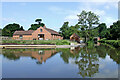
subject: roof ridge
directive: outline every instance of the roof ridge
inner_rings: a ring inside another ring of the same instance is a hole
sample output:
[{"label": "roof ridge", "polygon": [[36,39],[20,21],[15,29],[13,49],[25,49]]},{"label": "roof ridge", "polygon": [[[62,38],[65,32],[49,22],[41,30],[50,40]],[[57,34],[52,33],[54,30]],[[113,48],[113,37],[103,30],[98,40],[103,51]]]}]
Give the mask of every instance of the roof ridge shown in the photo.
[{"label": "roof ridge", "polygon": [[14,35],[25,34],[31,34],[36,30],[28,30],[26,31],[16,31],[15,30]]},{"label": "roof ridge", "polygon": [[46,28],[51,30],[56,32],[58,31],[52,30],[54,29]]}]

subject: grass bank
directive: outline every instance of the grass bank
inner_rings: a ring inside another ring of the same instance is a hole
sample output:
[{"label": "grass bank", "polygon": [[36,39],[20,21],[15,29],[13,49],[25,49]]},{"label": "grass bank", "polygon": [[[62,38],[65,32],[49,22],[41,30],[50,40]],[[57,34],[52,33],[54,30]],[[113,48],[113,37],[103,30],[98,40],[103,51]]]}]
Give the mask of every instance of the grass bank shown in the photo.
[{"label": "grass bank", "polygon": [[100,43],[104,43],[107,44],[112,45],[112,46],[117,48],[120,47],[120,40],[110,40],[103,39],[99,40]]},{"label": "grass bank", "polygon": [[3,46],[5,44],[11,45],[9,44],[21,45],[19,44],[26,45],[70,45],[70,43],[78,44],[75,42],[74,42],[67,40],[3,40],[2,42]]}]

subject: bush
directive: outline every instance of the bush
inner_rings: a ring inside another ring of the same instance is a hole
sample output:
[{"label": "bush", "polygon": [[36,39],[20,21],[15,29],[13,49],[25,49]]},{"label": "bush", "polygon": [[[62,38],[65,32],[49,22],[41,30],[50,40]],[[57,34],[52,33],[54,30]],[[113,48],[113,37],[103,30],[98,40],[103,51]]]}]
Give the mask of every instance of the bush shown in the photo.
[{"label": "bush", "polygon": [[103,39],[99,40],[99,42],[104,43],[110,44],[111,45],[117,48],[120,47],[120,40],[110,40]]},{"label": "bush", "polygon": [[[60,45],[70,45],[71,41],[67,40],[4,40],[3,39],[2,44],[47,44]],[[71,42],[76,44],[78,43],[75,42]]]}]

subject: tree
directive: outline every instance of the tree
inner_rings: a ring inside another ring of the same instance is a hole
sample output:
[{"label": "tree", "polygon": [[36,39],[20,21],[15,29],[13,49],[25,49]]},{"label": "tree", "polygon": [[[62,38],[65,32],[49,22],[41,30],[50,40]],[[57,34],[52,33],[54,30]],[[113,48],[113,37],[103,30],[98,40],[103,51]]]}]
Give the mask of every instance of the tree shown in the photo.
[{"label": "tree", "polygon": [[85,37],[86,35],[85,39],[87,43],[87,38],[88,36],[91,40],[92,34],[92,30],[90,30],[96,27],[93,25],[98,25],[99,23],[99,16],[95,14],[90,11],[89,12],[83,11],[79,14],[81,15],[76,15],[79,17],[78,22],[79,26],[80,24],[80,29],[85,32]]},{"label": "tree", "polygon": [[87,18],[87,12],[83,10],[80,15],[76,15],[79,17],[78,22],[79,26],[80,24],[80,28],[82,32],[82,34],[85,34],[83,35],[85,38],[86,43],[87,41],[88,31],[87,20],[86,22]]},{"label": "tree", "polygon": [[68,27],[69,22],[64,22],[64,23],[60,29],[60,33],[63,37],[65,39],[69,39],[69,25]]},{"label": "tree", "polygon": [[38,22],[39,26],[41,23],[42,19],[36,19],[35,22]]},{"label": "tree", "polygon": [[98,30],[100,38],[105,38],[105,37],[107,33],[107,27],[105,23],[102,23],[98,25]]},{"label": "tree", "polygon": [[69,39],[72,34],[75,33],[79,35],[80,35],[80,29],[79,31],[80,26],[77,24],[74,26],[70,26],[69,28],[69,24],[68,26],[69,22],[64,22],[63,26],[60,28],[60,32],[59,32],[63,37],[65,39]]},{"label": "tree", "polygon": [[5,26],[2,30],[2,36],[8,36],[12,37],[14,32],[16,31],[23,30],[24,30],[22,25],[21,27],[19,24],[13,23],[14,24],[9,24]]},{"label": "tree", "polygon": [[27,30],[35,30],[41,26],[38,24],[31,24],[31,27]]},{"label": "tree", "polygon": [[74,26],[70,26],[68,30],[69,32],[69,39],[70,37],[73,33],[75,33],[79,35],[80,35],[80,29],[79,31],[80,26],[77,24]]},{"label": "tree", "polygon": [[37,19],[34,21],[39,23],[37,24],[31,24],[31,27],[27,30],[35,30],[41,26],[43,27],[45,24],[40,22],[43,20],[41,19]]},{"label": "tree", "polygon": [[114,24],[110,26],[110,30],[111,38],[109,39],[117,40],[115,39],[120,39],[120,20],[117,20],[119,21],[112,23]]}]

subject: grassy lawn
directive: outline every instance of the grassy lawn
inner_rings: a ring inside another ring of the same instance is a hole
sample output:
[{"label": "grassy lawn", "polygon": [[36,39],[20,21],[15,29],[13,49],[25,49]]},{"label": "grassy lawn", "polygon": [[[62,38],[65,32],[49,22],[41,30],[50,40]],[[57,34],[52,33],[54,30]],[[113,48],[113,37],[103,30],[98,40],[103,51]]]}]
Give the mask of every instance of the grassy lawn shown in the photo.
[{"label": "grassy lawn", "polygon": [[70,45],[70,43],[78,44],[76,43],[78,42],[74,42],[67,40],[4,40],[3,39],[2,44],[32,44],[30,45],[37,44],[35,45],[40,44],[46,44],[49,45],[47,44],[52,45]]}]

